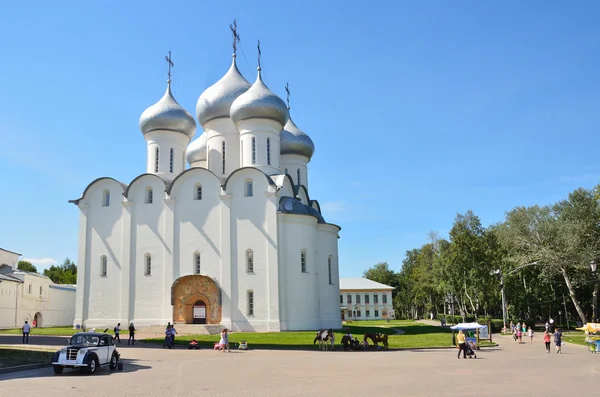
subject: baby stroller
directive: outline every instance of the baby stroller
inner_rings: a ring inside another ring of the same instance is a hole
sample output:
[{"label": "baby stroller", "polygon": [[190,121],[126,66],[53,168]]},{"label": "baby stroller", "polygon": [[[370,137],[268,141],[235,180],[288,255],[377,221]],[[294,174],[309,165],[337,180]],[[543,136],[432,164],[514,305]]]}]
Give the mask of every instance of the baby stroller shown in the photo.
[{"label": "baby stroller", "polygon": [[472,358],[476,359],[477,357],[474,350],[475,350],[471,343],[467,342],[466,345],[466,355],[469,359]]}]

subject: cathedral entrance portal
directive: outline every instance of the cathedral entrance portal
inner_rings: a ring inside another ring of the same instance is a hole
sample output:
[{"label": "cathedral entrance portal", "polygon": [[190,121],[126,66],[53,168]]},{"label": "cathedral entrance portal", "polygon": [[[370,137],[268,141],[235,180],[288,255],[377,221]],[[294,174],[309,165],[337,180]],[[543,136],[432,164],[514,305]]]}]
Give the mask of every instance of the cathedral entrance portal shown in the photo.
[{"label": "cathedral entrance portal", "polygon": [[196,324],[206,324],[206,305],[201,299],[194,304],[193,309],[193,323]]},{"label": "cathedral entrance portal", "polygon": [[177,323],[194,324],[220,324],[221,320],[221,293],[220,289],[214,280],[208,276],[198,275],[190,275],[178,278],[173,284],[171,291],[171,302],[173,306],[173,321]]}]

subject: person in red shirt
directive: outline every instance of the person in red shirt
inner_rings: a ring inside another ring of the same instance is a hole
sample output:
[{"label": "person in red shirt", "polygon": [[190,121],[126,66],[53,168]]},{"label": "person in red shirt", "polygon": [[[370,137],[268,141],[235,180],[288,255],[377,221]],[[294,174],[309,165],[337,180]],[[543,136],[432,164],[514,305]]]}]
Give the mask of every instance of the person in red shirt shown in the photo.
[{"label": "person in red shirt", "polygon": [[550,353],[550,345],[551,339],[549,334],[547,330],[544,333],[544,341],[547,354],[548,353]]}]

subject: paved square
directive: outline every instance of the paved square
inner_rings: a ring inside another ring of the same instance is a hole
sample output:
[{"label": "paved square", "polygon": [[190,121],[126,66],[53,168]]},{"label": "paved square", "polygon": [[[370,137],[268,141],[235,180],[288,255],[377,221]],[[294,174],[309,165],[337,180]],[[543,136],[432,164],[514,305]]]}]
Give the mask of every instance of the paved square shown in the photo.
[{"label": "paved square", "polygon": [[466,360],[456,358],[457,351],[450,349],[383,352],[239,351],[224,353],[209,350],[191,351],[186,349],[166,350],[142,344],[133,348],[126,346],[120,347],[126,369],[122,372],[112,372],[104,367],[91,377],[68,369],[61,375],[55,376],[51,368],[0,375],[0,396],[37,396],[52,397],[87,396],[169,397],[202,395],[219,396],[468,396],[563,396],[576,393],[580,395],[596,395],[600,389],[600,354],[591,354],[583,346],[565,345],[563,354],[545,354],[543,343],[538,339],[532,344],[517,345],[509,338],[497,337],[501,347],[477,352],[478,359]]}]

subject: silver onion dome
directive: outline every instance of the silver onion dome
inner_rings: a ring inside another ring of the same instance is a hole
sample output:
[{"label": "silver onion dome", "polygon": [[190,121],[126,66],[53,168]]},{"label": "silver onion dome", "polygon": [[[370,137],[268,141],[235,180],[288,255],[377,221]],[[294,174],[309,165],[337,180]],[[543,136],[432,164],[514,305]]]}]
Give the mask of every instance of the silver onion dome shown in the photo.
[{"label": "silver onion dome", "polygon": [[236,63],[236,55],[233,54],[232,64],[226,74],[214,84],[205,90],[199,97],[196,108],[196,113],[198,121],[202,125],[211,120],[218,118],[229,117],[231,105],[238,97],[249,89],[251,85],[241,74],[238,69]]},{"label": "silver onion dome", "polygon": [[271,91],[267,87],[262,80],[261,73],[261,69],[259,66],[257,79],[251,87],[243,94],[236,99],[231,106],[230,115],[236,125],[241,121],[256,118],[269,119],[277,122],[284,126],[289,118],[289,112],[283,100]]},{"label": "silver onion dome", "polygon": [[189,164],[200,161],[207,161],[207,135],[205,131],[195,140],[187,147],[186,154],[186,158]]},{"label": "silver onion dome", "polygon": [[142,114],[139,121],[139,125],[140,129],[144,135],[152,131],[159,130],[163,130],[179,132],[184,134],[191,138],[195,134],[196,128],[196,124],[192,115],[179,105],[172,95],[170,87],[170,81],[169,79],[166,91],[163,97],[155,104],[146,109]]},{"label": "silver onion dome", "polygon": [[280,135],[280,151],[281,155],[290,154],[294,154],[306,156],[310,159],[314,153],[315,149],[315,146],[311,138],[305,133],[298,128],[290,117],[283,130]]}]

